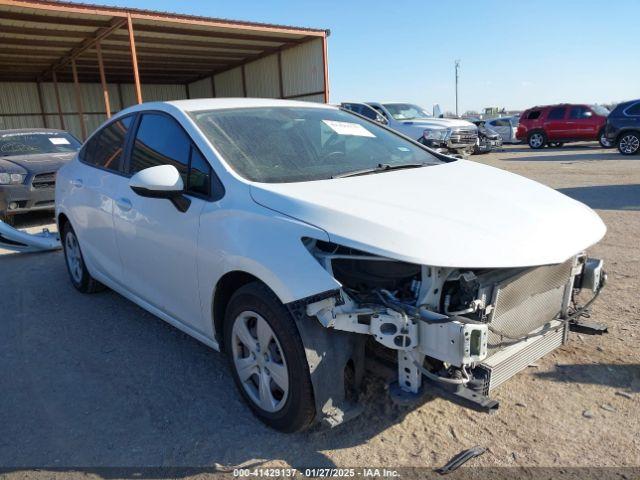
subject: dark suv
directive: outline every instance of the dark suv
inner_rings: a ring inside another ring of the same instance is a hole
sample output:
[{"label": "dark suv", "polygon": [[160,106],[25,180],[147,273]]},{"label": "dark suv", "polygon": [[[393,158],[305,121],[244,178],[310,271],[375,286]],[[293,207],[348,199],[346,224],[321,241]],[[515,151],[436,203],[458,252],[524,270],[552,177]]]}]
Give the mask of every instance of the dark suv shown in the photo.
[{"label": "dark suv", "polygon": [[619,104],[611,113],[608,118],[606,124],[606,135],[608,140],[613,144],[617,146],[621,154],[626,155],[632,155],[640,152],[640,99]]},{"label": "dark suv", "polygon": [[560,147],[564,143],[574,141],[589,141],[598,140],[603,148],[612,146],[605,136],[605,124],[609,111],[604,107],[597,105],[571,104],[534,107],[523,112],[520,118],[516,136],[518,140],[526,141],[532,149],[542,148],[546,145]]}]

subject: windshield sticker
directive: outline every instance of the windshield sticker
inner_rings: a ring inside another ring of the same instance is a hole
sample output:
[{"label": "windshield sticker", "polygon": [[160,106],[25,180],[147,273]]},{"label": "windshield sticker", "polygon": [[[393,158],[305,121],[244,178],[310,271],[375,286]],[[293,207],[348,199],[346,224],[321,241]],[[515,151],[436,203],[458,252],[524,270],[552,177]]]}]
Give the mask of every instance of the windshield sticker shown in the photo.
[{"label": "windshield sticker", "polygon": [[58,137],[50,137],[49,140],[52,144],[57,145],[69,145],[70,143],[66,138]]},{"label": "windshield sticker", "polygon": [[375,135],[369,131],[361,125],[356,123],[346,122],[327,120],[322,121],[328,126],[336,133],[340,135],[344,135],[366,137],[375,138]]},{"label": "windshield sticker", "polygon": [[397,147],[398,150],[404,152],[410,152],[410,149],[406,147],[402,146]]}]

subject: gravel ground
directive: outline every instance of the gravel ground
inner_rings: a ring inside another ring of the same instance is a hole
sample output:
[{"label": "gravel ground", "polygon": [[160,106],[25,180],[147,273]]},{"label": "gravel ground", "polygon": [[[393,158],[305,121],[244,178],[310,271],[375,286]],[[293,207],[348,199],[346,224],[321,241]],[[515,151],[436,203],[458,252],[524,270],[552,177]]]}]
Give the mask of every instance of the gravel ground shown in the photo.
[{"label": "gravel ground", "polygon": [[[503,151],[471,158],[540,181],[594,207],[608,226],[608,234],[590,253],[605,259],[610,282],[593,309],[592,319],[609,324],[609,334],[602,336],[571,335],[570,343],[536,363],[494,392],[502,407],[494,414],[476,413],[435,398],[412,410],[392,405],[380,380],[366,380],[366,411],[360,418],[333,430],[292,435],[276,433],[254,419],[236,393],[224,357],[162,322],[111,291],[89,296],[77,294],[68,281],[61,253],[0,255],[0,266],[0,468],[19,478],[39,475],[25,467],[75,468],[78,478],[100,466],[199,466],[253,464],[302,467],[439,466],[462,449],[482,444],[489,452],[467,464],[477,466],[640,466],[640,356],[637,345],[640,340],[640,156],[626,158],[588,143],[535,152],[524,146],[507,146]],[[24,227],[48,223],[45,215],[27,217]]]}]

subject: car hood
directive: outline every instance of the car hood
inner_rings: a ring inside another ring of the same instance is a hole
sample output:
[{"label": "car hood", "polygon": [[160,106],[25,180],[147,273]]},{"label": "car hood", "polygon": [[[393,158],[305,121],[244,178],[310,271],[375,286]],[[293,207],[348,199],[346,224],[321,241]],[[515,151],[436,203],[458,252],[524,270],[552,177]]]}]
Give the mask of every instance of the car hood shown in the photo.
[{"label": "car hood", "polygon": [[430,118],[426,119],[421,119],[401,121],[399,122],[404,125],[409,125],[425,127],[433,126],[438,127],[446,128],[447,127],[455,128],[464,127],[468,127],[474,129],[478,128],[474,124],[465,120],[456,119],[440,118]]},{"label": "car hood", "polygon": [[600,240],[606,232],[606,227],[596,213],[585,205],[539,183],[505,171],[470,161],[460,160],[447,164],[347,178],[287,184],[251,184],[251,195],[257,204],[323,229],[332,242],[391,258],[417,264],[448,267],[481,268],[506,268],[561,263]]},{"label": "car hood", "polygon": [[28,155],[0,156],[0,170],[13,171],[21,168],[30,173],[42,173],[55,172],[63,165],[72,159],[76,152],[70,152],[68,153],[56,153]]}]

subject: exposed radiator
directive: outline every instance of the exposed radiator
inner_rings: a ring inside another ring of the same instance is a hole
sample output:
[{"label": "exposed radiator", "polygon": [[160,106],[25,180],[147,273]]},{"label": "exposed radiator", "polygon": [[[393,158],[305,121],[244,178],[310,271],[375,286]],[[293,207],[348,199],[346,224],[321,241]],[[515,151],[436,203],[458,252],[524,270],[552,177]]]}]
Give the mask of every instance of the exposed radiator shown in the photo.
[{"label": "exposed radiator", "polygon": [[488,396],[489,392],[534,362],[560,346],[564,343],[568,326],[558,321],[554,321],[545,329],[540,330],[547,332],[541,335],[532,337],[506,348],[491,356],[476,368],[486,371],[484,383],[482,390],[484,395]]},{"label": "exposed radiator", "polygon": [[491,328],[507,336],[503,336],[490,331],[488,338],[488,351],[490,356],[501,349],[519,342],[506,337],[522,337],[550,322],[562,311],[566,288],[570,288],[570,281],[574,258],[562,264],[538,267],[524,272],[498,283],[494,289],[492,302],[494,307],[489,319]]}]

